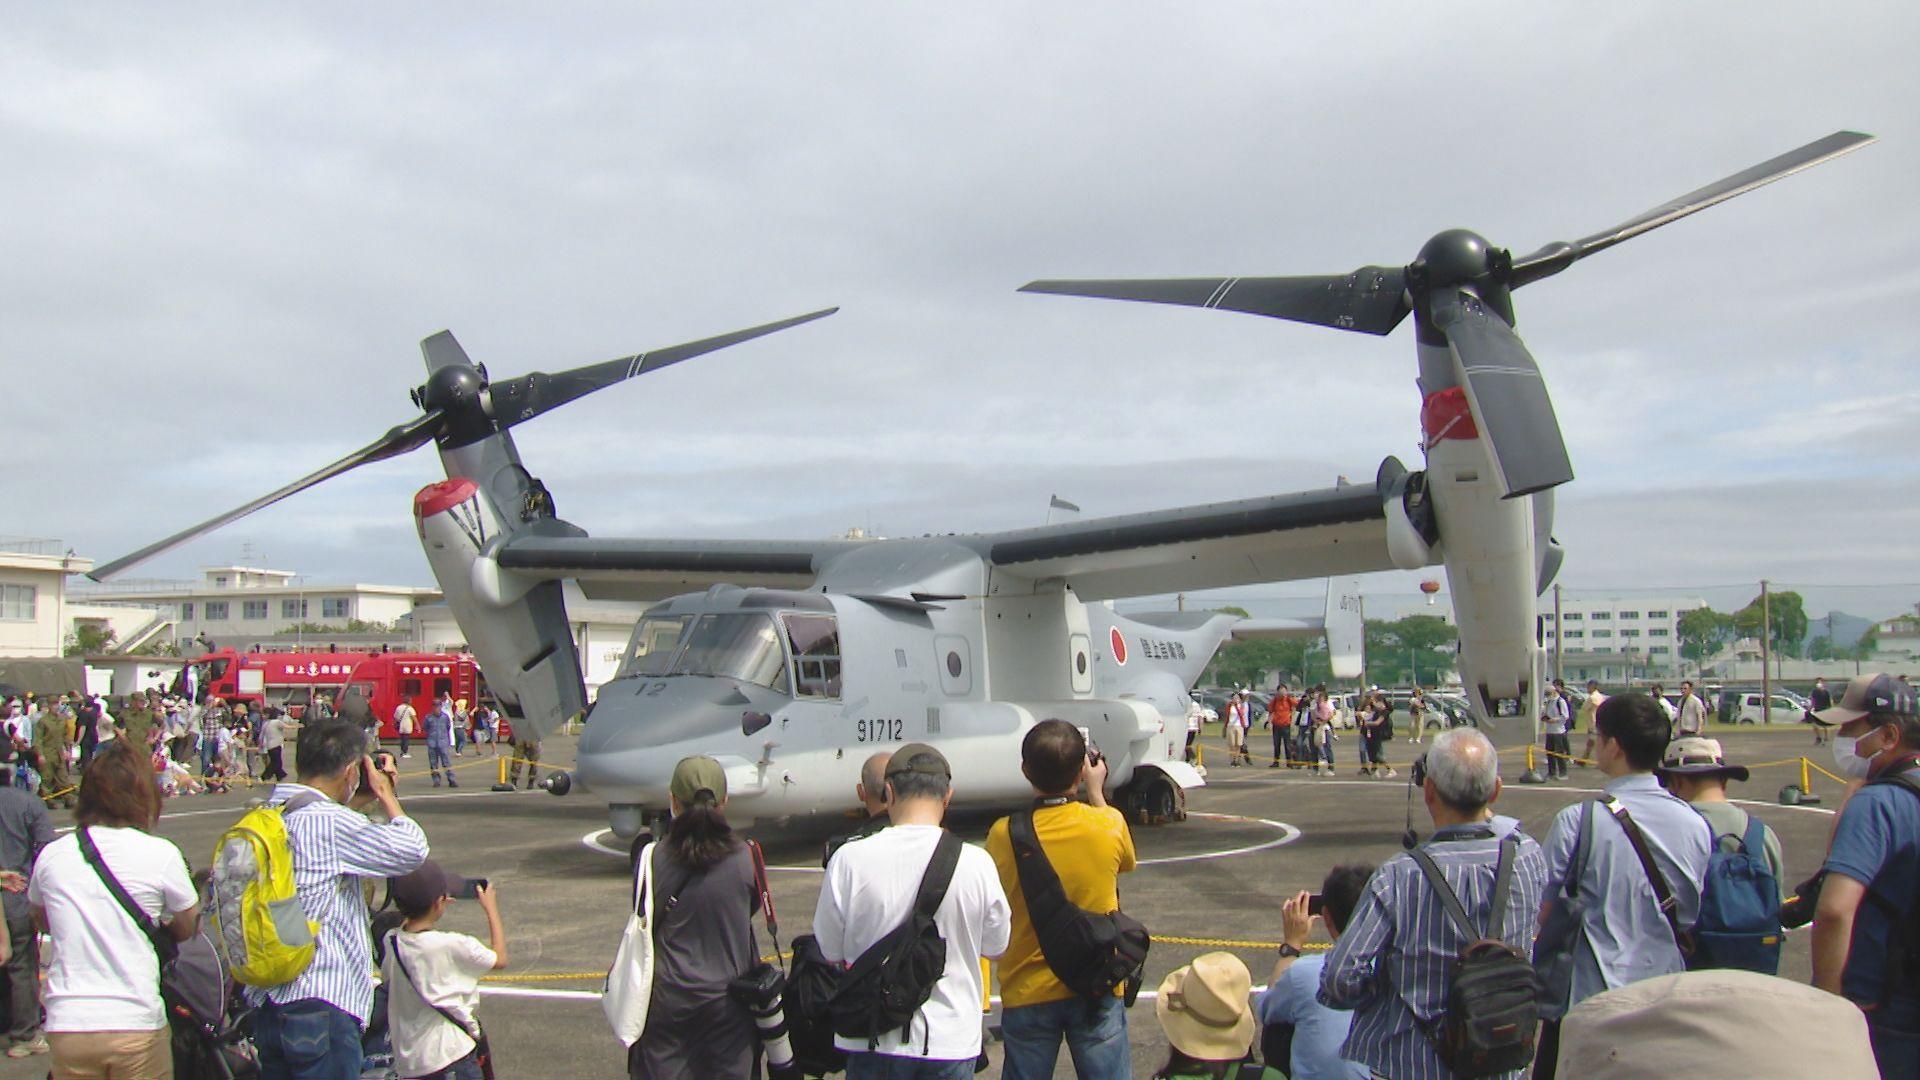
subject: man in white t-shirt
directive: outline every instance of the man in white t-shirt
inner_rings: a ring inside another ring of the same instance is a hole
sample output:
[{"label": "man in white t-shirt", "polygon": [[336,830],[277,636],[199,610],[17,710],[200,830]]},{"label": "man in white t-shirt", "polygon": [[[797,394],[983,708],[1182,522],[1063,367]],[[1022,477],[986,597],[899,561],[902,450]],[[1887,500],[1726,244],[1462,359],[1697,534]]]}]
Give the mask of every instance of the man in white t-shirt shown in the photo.
[{"label": "man in white t-shirt", "polygon": [[399,737],[401,754],[401,758],[410,758],[410,742],[417,729],[417,718],[416,711],[410,703],[403,699],[394,711],[393,717],[396,730]]},{"label": "man in white t-shirt", "polygon": [[[56,1075],[121,1075],[172,1076],[167,1023],[159,990],[159,966],[155,947],[116,900],[98,872],[85,859],[77,832],[59,837],[41,851],[29,878],[27,895],[32,921],[52,935],[53,954],[43,998]],[[150,920],[166,924],[175,940],[187,940],[197,929],[200,908],[183,856],[173,843],[143,831],[157,819],[160,803],[145,757],[128,747],[95,756],[74,815],[111,873]]]},{"label": "man in white t-shirt", "polygon": [[[946,965],[930,996],[904,1028],[882,1034],[871,1051],[866,1040],[836,1036],[836,1045],[848,1052],[847,1080],[902,1076],[940,1080],[970,1080],[981,1049],[982,957],[998,957],[1007,947],[1011,926],[1010,907],[991,857],[980,848],[965,844],[933,921],[946,943]],[[925,743],[903,745],[888,761],[885,786],[892,827],[840,848],[829,862],[813,922],[814,933],[826,962],[847,965],[908,919],[923,873],[945,831],[940,824],[951,796],[951,768],[942,753]]]}]

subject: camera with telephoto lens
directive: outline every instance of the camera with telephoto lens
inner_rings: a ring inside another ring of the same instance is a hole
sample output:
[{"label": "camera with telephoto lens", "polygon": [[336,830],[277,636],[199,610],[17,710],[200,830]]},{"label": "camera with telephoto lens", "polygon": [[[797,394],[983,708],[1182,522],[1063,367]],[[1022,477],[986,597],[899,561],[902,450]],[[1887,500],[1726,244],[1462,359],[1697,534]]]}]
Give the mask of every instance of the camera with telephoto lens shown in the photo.
[{"label": "camera with telephoto lens", "polygon": [[753,1018],[765,1051],[769,1080],[800,1080],[801,1074],[796,1067],[783,1008],[782,996],[786,985],[786,975],[778,968],[763,961],[729,982],[727,991],[733,1000],[745,1006]]}]

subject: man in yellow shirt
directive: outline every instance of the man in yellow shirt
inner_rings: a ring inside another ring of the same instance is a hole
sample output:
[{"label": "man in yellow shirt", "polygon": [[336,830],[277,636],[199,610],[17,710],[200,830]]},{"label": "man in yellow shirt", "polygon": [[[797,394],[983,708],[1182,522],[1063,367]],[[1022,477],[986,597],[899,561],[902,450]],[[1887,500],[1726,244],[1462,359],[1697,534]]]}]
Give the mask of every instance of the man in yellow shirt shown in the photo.
[{"label": "man in yellow shirt", "polygon": [[[1005,1057],[1002,1076],[1006,1080],[1052,1077],[1062,1039],[1066,1041],[1079,1078],[1129,1077],[1130,1055],[1122,987],[1114,995],[1091,1001],[1070,991],[1047,966],[1020,883],[1007,817],[992,825],[986,844],[1012,907],[1011,938],[1000,962]],[[1045,856],[1057,875],[1069,902],[1090,912],[1107,913],[1118,909],[1118,875],[1136,868],[1135,850],[1124,816],[1106,803],[1103,789],[1109,768],[1076,726],[1051,718],[1036,725],[1022,743],[1022,770],[1036,794],[1032,826]],[[1086,801],[1077,798],[1084,784]]]}]

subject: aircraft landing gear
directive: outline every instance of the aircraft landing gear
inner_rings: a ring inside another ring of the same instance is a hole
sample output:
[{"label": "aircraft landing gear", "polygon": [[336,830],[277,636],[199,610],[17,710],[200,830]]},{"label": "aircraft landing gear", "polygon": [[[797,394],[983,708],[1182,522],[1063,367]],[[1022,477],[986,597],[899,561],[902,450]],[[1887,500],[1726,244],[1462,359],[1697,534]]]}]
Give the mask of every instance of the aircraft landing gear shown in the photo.
[{"label": "aircraft landing gear", "polygon": [[1170,777],[1156,769],[1143,769],[1131,780],[1115,792],[1115,804],[1131,824],[1154,825],[1183,821],[1187,817],[1184,792]]}]

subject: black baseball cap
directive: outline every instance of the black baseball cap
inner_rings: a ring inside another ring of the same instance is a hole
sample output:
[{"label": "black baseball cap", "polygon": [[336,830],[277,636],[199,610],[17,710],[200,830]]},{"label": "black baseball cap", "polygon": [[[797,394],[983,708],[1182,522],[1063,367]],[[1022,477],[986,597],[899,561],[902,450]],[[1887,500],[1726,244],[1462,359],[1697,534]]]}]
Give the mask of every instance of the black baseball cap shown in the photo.
[{"label": "black baseball cap", "polygon": [[454,895],[465,888],[466,881],[463,877],[447,872],[433,859],[426,859],[414,870],[405,875],[389,878],[389,888],[395,904],[407,916],[424,915],[440,898]]}]

